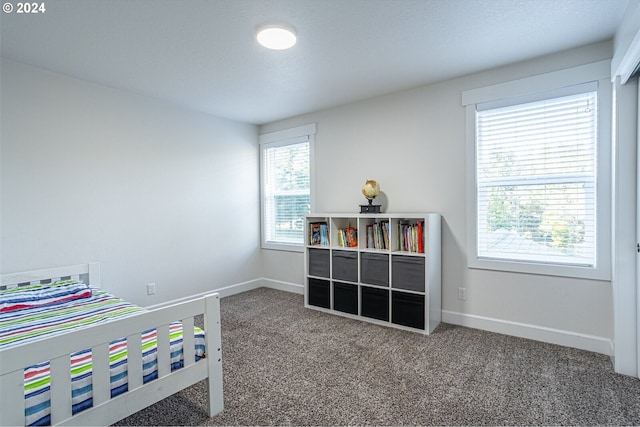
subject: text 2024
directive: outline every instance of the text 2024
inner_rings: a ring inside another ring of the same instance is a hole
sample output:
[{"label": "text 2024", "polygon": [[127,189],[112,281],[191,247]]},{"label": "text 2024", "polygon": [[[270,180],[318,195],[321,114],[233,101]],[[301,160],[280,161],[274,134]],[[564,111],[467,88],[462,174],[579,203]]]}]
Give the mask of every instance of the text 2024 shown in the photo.
[{"label": "text 2024", "polygon": [[30,2],[32,3],[26,2],[28,3],[16,3],[16,13],[45,13],[46,10],[44,1],[40,3],[34,2]]}]

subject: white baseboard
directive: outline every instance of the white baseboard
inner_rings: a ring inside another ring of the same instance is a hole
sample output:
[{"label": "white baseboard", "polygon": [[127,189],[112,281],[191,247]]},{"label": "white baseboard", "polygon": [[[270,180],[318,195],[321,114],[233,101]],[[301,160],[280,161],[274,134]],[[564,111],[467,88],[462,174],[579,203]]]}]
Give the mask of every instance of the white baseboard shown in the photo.
[{"label": "white baseboard", "polygon": [[186,301],[214,293],[218,293],[221,299],[222,298],[262,287],[262,279],[255,279],[253,280],[236,284],[195,294],[185,297],[145,307],[147,309],[151,310],[172,304]]},{"label": "white baseboard", "polygon": [[262,287],[262,279],[256,279],[249,281],[231,285],[214,290],[211,292],[218,292],[221,298],[233,295],[248,291]]},{"label": "white baseboard", "polygon": [[160,308],[172,304],[177,303],[204,296],[213,293],[218,293],[221,299],[222,298],[245,292],[262,287],[274,289],[299,294],[304,294],[304,289],[303,285],[280,281],[262,278],[260,278],[219,288],[177,299],[145,307],[150,310]]},{"label": "white baseboard", "polygon": [[299,294],[304,294],[304,286],[302,285],[288,282],[278,281],[270,279],[262,278],[262,286],[269,288]]},{"label": "white baseboard", "polygon": [[528,324],[462,313],[442,310],[442,322],[514,336],[549,343],[585,350],[612,356],[612,342],[608,338],[578,333]]},{"label": "white baseboard", "polygon": [[212,292],[218,292],[222,298],[262,287],[264,287],[289,292],[299,294],[304,294],[304,289],[303,285],[263,278],[251,281],[233,285],[218,289]]}]

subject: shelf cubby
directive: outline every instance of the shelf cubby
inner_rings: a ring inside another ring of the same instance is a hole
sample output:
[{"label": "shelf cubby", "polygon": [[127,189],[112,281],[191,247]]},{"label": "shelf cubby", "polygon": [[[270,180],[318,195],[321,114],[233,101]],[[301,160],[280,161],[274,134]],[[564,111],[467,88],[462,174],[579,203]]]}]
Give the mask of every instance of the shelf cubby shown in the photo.
[{"label": "shelf cubby", "polygon": [[[357,243],[359,240],[358,220],[352,217],[331,217],[330,225],[331,231],[331,246],[334,248],[348,249],[357,250]],[[339,235],[342,230],[346,231],[351,229],[354,230],[356,241],[356,246],[349,246],[348,240],[340,239]],[[340,244],[344,241],[344,245]]]}]

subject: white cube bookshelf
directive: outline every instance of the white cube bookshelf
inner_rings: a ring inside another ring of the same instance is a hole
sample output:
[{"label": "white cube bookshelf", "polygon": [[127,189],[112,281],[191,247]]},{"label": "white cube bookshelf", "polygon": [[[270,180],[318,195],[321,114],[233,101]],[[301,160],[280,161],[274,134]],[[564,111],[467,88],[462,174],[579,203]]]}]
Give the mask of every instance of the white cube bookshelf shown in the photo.
[{"label": "white cube bookshelf", "polygon": [[[305,215],[305,307],[374,323],[427,334],[432,332],[441,321],[441,215],[436,213],[412,214],[316,214]],[[340,232],[351,228],[357,237],[357,245],[352,238],[351,246],[341,246]],[[319,239],[318,232],[322,227],[329,239]]]}]

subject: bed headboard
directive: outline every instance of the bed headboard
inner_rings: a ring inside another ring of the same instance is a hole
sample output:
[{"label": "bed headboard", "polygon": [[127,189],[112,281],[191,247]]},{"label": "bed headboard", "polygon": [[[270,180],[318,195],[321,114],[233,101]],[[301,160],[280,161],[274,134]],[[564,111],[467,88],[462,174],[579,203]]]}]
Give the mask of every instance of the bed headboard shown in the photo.
[{"label": "bed headboard", "polygon": [[96,262],[92,263],[37,270],[25,272],[2,274],[1,276],[0,289],[4,289],[17,286],[22,286],[30,284],[45,283],[50,283],[60,280],[71,279],[80,280],[95,287],[100,287],[100,263]]}]

